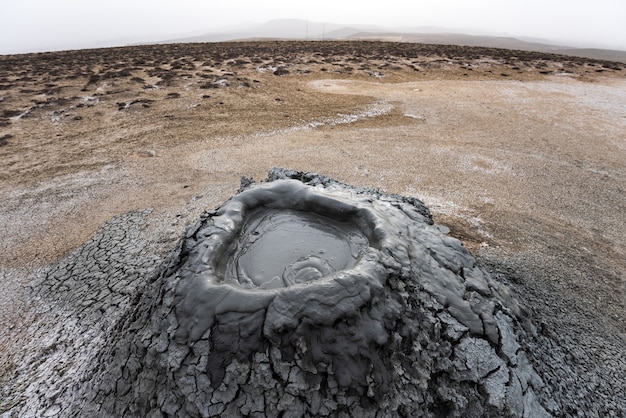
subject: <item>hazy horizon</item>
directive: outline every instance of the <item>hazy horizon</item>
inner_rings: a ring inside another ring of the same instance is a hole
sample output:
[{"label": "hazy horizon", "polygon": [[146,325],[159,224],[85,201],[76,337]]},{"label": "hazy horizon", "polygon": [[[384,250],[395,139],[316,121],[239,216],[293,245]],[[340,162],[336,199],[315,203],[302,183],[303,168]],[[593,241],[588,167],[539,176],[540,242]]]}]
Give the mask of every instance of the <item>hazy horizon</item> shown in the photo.
[{"label": "hazy horizon", "polygon": [[313,22],[352,25],[375,25],[393,29],[430,26],[439,27],[448,32],[463,33],[480,33],[503,36],[540,38],[560,45],[622,50],[626,50],[626,25],[622,24],[626,12],[626,3],[621,0],[573,1],[556,0],[551,2],[530,0],[524,2],[479,0],[470,3],[460,0],[446,0],[438,2],[415,1],[410,3],[394,0],[387,1],[383,10],[380,2],[364,1],[333,2],[326,0],[311,2],[274,1],[270,4],[248,1],[213,4],[198,0],[179,0],[174,3],[162,0],[107,1],[53,0],[22,0],[18,2],[3,0],[0,22],[0,54],[24,53],[96,47],[121,46],[134,43],[156,42],[224,31],[245,23],[259,25],[275,19],[299,19]]}]

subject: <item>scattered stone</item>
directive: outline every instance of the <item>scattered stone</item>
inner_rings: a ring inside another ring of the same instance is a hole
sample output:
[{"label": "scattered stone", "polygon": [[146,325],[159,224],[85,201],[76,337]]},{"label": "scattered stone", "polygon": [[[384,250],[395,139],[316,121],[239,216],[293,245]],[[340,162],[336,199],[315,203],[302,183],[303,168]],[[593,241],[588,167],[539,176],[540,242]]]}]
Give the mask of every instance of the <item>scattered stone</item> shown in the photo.
[{"label": "scattered stone", "polygon": [[156,155],[156,153],[154,150],[148,149],[147,150],[143,150],[137,151],[137,155],[141,157],[148,157],[148,158],[157,156]]},{"label": "scattered stone", "polygon": [[6,134],[0,137],[0,146],[5,146],[9,143],[8,140],[14,137],[10,134]]},{"label": "scattered stone", "polygon": [[155,101],[154,100],[148,99],[136,99],[127,103],[125,102],[120,102],[116,103],[118,107],[118,111],[126,110],[132,108],[130,107],[136,104],[140,104],[145,108],[149,108],[151,104]]},{"label": "scattered stone", "polygon": [[273,73],[274,75],[279,76],[287,75],[291,72],[286,68],[284,67],[280,67],[273,71]]}]

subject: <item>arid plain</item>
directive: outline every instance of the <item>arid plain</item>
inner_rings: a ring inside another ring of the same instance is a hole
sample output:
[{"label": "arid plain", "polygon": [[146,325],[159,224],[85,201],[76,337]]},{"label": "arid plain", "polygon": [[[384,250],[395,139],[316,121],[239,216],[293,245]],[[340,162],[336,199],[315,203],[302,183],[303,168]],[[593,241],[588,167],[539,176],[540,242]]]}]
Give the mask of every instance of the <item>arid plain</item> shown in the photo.
[{"label": "arid plain", "polygon": [[611,403],[626,387],[626,64],[538,53],[484,48],[374,42],[247,42],[241,43],[161,45],[0,57],[0,279],[0,383],[3,395],[15,398],[0,405],[0,413],[21,404],[17,393],[38,379],[38,369],[29,368],[24,358],[39,358],[44,365],[51,346],[39,299],[31,297],[33,278],[67,256],[112,217],[134,210],[153,209],[142,232],[165,252],[202,210],[218,207],[238,189],[241,176],[262,180],[272,166],[321,173],[347,183],[420,198],[429,206],[437,223],[442,224],[503,281],[510,286],[544,337],[563,350],[536,352],[532,362],[546,381],[552,382],[564,399],[578,399],[592,416],[621,411]]}]

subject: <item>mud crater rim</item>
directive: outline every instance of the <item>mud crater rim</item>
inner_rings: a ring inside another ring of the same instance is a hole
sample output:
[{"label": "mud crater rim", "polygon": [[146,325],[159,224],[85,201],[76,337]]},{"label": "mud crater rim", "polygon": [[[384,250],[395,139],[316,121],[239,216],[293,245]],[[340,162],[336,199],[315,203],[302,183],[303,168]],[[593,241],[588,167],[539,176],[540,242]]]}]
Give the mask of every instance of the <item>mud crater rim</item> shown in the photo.
[{"label": "mud crater rim", "polygon": [[270,290],[274,291],[293,286],[307,286],[320,281],[332,280],[337,274],[344,273],[350,274],[351,269],[358,267],[362,257],[368,250],[380,250],[381,242],[376,215],[369,210],[311,187],[303,186],[301,182],[294,180],[280,180],[241,193],[221,208],[214,225],[226,224],[232,233],[222,237],[214,253],[220,255],[213,259],[214,284],[235,286],[244,289],[257,291]]}]

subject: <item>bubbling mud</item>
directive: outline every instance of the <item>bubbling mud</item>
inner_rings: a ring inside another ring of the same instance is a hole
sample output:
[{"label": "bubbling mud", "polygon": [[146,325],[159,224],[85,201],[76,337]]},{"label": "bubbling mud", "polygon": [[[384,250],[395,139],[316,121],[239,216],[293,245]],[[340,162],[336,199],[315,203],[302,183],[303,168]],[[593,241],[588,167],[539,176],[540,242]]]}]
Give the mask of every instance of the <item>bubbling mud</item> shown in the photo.
[{"label": "bubbling mud", "polygon": [[354,266],[362,250],[369,246],[369,242],[362,232],[350,222],[340,222],[329,217],[313,213],[288,210],[276,210],[258,209],[249,215],[242,230],[234,253],[230,256],[224,274],[224,282],[235,284],[250,288],[257,287],[264,289],[271,289],[312,282],[339,271]]}]

